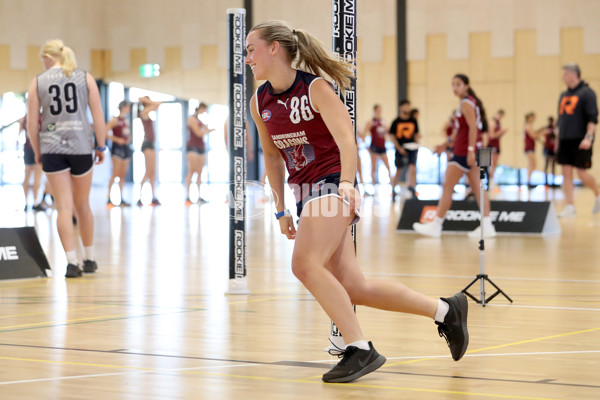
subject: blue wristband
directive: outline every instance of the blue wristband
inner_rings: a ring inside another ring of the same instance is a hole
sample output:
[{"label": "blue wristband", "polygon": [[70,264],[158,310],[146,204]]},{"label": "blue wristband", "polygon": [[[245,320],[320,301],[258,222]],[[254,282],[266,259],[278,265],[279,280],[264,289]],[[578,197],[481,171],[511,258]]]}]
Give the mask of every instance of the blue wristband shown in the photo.
[{"label": "blue wristband", "polygon": [[281,217],[286,216],[290,216],[291,214],[289,210],[287,208],[286,210],[276,213],[275,214],[276,219],[279,220]]},{"label": "blue wristband", "polygon": [[96,150],[102,152],[104,152],[106,150],[106,146],[97,146]]}]

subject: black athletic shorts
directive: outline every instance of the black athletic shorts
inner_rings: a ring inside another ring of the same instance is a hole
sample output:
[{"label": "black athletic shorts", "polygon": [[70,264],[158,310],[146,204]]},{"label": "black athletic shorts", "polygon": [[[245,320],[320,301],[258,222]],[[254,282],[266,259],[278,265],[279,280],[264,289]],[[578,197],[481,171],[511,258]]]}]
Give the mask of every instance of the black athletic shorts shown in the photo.
[{"label": "black athletic shorts", "polygon": [[29,147],[24,147],[24,164],[27,166],[31,166],[36,164],[35,158],[35,154],[33,149]]},{"label": "black athletic shorts", "polygon": [[448,165],[454,165],[456,166],[464,172],[469,172],[471,168],[468,164],[467,160],[467,156],[461,156],[453,155],[453,157],[448,161]]},{"label": "black athletic shorts", "polygon": [[583,139],[565,139],[559,141],[559,145],[557,153],[557,162],[562,165],[570,165],[579,169],[589,169],[592,165],[592,149],[584,150],[579,149],[579,145]]},{"label": "black athletic shorts", "polygon": [[372,145],[369,148],[370,151],[375,154],[385,154],[386,152],[386,148],[384,147],[380,147]]},{"label": "black athletic shorts", "polygon": [[42,154],[42,167],[44,172],[48,174],[64,172],[65,171],[70,171],[71,176],[83,176],[92,170],[94,162],[94,154],[79,155],[57,154]]},{"label": "black athletic shorts", "polygon": [[[320,178],[314,184],[301,187],[302,192],[301,196],[302,200],[296,203],[297,209],[297,215],[299,219],[300,217],[304,206],[310,202],[318,198],[328,196],[333,196],[341,198],[338,192],[340,177],[340,173],[333,173]],[[351,225],[356,224],[360,218],[360,214],[357,212],[354,219],[351,223]],[[357,184],[355,180],[355,188]],[[343,201],[348,204],[346,200]]]},{"label": "black athletic shorts", "polygon": [[141,149],[142,152],[148,149],[153,150],[155,150],[155,144],[153,141],[145,140],[144,140],[142,144]]},{"label": "black athletic shorts", "polygon": [[130,158],[132,153],[131,149],[129,145],[123,145],[114,143],[112,144],[111,153],[113,157],[116,157],[125,160],[129,159]]},{"label": "black athletic shorts", "polygon": [[403,168],[407,166],[408,165],[416,165],[417,160],[418,150],[409,150],[405,149],[408,155],[404,156],[398,152],[396,152],[395,159],[395,166],[398,168]]},{"label": "black athletic shorts", "polygon": [[552,158],[556,157],[556,153],[555,153],[554,149],[550,149],[545,147],[543,150],[544,156],[548,158]]},{"label": "black athletic shorts", "polygon": [[200,155],[202,155],[206,153],[206,150],[198,147],[192,146],[187,146],[186,151],[188,152],[192,152],[196,153]]}]

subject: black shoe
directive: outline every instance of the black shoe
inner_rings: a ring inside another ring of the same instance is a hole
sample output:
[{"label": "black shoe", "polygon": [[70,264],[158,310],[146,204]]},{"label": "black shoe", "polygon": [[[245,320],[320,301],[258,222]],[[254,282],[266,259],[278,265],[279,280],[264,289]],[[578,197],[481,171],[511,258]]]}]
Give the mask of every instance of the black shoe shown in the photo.
[{"label": "black shoe", "polygon": [[438,326],[438,332],[440,336],[445,338],[451,352],[452,358],[456,361],[460,360],[463,356],[468,346],[469,340],[469,336],[467,326],[468,302],[465,294],[461,292],[449,298],[441,298],[441,300],[449,304],[449,310],[442,323],[436,322]]},{"label": "black shoe", "polygon": [[140,200],[142,199],[138,200],[137,205],[139,207],[144,206],[143,202]]},{"label": "black shoe", "polygon": [[67,267],[65,277],[67,278],[71,278],[78,277],[82,276],[82,270],[76,265],[72,264],[68,264]]},{"label": "black shoe", "polygon": [[152,205],[155,206],[160,206],[162,205],[158,199],[156,198],[155,197],[152,201]]},{"label": "black shoe", "polygon": [[46,211],[46,208],[40,203],[32,206],[32,210],[37,211]]},{"label": "black shoe", "polygon": [[336,383],[345,383],[353,381],[363,376],[380,368],[385,362],[386,358],[378,353],[374,348],[371,342],[369,342],[370,350],[363,350],[353,346],[348,346],[343,353],[343,358],[334,368],[322,376],[323,382]]},{"label": "black shoe", "polygon": [[209,201],[203,198],[199,197],[197,202],[199,203],[197,204],[205,204],[209,203]]},{"label": "black shoe", "polygon": [[131,204],[125,201],[121,200],[120,205],[120,207],[130,207],[131,205]]},{"label": "black shoe", "polygon": [[84,260],[83,265],[83,272],[86,273],[93,273],[98,269],[96,261],[92,260]]}]

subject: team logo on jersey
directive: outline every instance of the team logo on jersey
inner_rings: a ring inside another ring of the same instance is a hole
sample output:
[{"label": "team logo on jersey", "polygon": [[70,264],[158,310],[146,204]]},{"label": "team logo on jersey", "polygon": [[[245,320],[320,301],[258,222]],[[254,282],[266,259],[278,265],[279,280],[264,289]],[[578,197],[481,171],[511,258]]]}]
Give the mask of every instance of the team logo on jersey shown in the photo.
[{"label": "team logo on jersey", "polygon": [[56,128],[54,123],[49,123],[47,126],[47,131],[51,132],[55,131]]},{"label": "team logo on jersey", "polygon": [[301,170],[302,169],[308,164],[308,160],[304,153],[304,146],[302,145],[298,145],[293,148],[290,154],[291,154],[292,159],[294,167],[297,171]]},{"label": "team logo on jersey", "polygon": [[261,115],[262,118],[265,122],[271,119],[272,113],[268,110],[264,110]]}]

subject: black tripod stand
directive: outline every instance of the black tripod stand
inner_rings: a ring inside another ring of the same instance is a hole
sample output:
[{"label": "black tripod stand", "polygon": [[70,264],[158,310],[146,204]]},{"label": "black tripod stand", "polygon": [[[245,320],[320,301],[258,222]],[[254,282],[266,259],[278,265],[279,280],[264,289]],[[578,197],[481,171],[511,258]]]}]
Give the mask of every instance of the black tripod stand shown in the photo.
[{"label": "black tripod stand", "polygon": [[[484,212],[484,187],[483,183],[486,173],[486,167],[491,166],[491,149],[487,148],[482,148],[478,150],[477,157],[477,162],[480,169],[480,208],[480,238],[478,247],[480,252],[480,273],[461,291],[477,303],[482,305],[483,307],[499,294],[501,294],[508,299],[511,303],[514,301],[491,280],[485,272],[485,261],[484,228],[483,218]],[[478,299],[467,290],[474,285],[478,280],[480,283],[480,299]],[[497,290],[486,299],[485,287],[485,283],[487,281]]]}]

